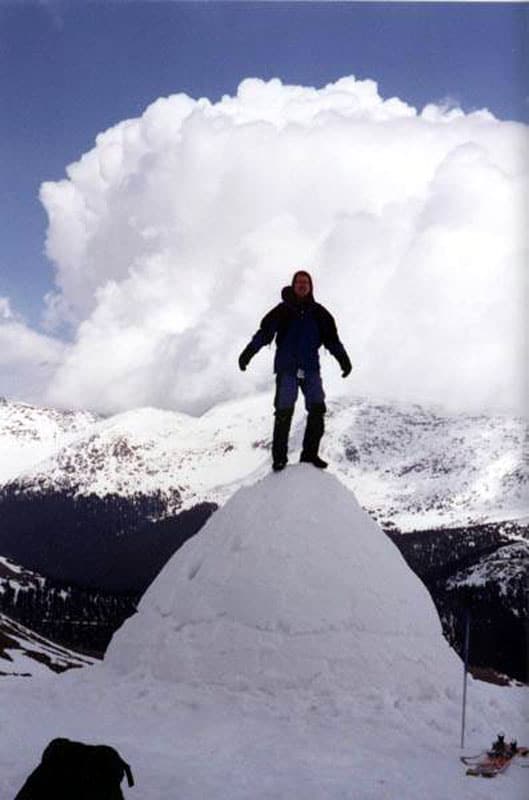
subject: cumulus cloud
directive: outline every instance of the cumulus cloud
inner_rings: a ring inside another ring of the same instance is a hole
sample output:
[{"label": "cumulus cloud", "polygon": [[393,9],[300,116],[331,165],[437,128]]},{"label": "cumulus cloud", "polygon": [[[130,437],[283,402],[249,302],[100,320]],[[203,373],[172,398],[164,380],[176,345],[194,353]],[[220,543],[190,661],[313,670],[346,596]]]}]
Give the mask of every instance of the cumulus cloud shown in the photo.
[{"label": "cumulus cloud", "polygon": [[9,298],[0,296],[0,374],[2,385],[0,392],[5,391],[13,398],[40,403],[57,369],[63,363],[67,346],[55,338],[44,336],[28,327],[22,317],[12,308]]},{"label": "cumulus cloud", "polygon": [[523,268],[527,253],[524,213],[527,172],[527,127],[497,120],[485,110],[468,114],[448,104],[432,104],[419,112],[398,98],[382,99],[375,82],[347,77],[321,89],[248,79],[242,82],[236,95],[213,103],[179,94],[155,101],[139,119],[126,120],[98,136],[94,148],[68,167],[66,180],[41,185],[41,199],[49,218],[46,250],[56,269],[57,293],[47,298],[47,324],[66,320],[73,328],[75,344],[65,352],[48,388],[49,401],[113,411],[148,403],[197,413],[222,399],[271,385],[271,354],[260,353],[244,376],[237,372],[236,357],[297,267],[312,271],[318,299],[332,310],[356,369],[348,383],[339,382],[332,359],[323,359],[330,392],[348,389],[357,393],[443,403],[459,408],[523,408]]}]

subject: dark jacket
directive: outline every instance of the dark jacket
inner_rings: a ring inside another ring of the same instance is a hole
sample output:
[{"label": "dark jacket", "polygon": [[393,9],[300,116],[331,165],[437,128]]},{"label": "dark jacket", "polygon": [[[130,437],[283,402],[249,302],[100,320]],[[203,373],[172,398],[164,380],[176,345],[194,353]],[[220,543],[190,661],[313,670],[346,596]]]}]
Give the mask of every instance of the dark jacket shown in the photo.
[{"label": "dark jacket", "polygon": [[291,286],[285,286],[281,293],[282,301],[264,316],[261,322],[260,327],[244,351],[248,361],[263,347],[271,343],[275,337],[277,347],[274,362],[274,372],[294,372],[300,368],[306,371],[318,371],[320,367],[318,350],[322,344],[337,360],[343,370],[350,369],[350,360],[338,336],[335,320],[325,307],[315,301],[311,294],[303,302],[297,299]]}]

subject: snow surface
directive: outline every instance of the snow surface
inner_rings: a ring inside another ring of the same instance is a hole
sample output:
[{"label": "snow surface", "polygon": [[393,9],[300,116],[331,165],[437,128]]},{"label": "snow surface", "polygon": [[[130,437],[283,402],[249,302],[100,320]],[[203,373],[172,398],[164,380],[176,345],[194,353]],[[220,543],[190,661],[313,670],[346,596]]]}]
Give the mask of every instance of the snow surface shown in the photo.
[{"label": "snow surface", "polygon": [[[303,464],[239,490],[169,562],[144,596],[137,613],[115,634],[103,664],[46,679],[0,680],[0,798],[12,798],[50,739],[57,735],[114,745],[133,768],[137,786],[124,790],[125,798],[148,800],[203,800],[210,797],[226,800],[306,798],[310,800],[489,800],[526,800],[529,772],[518,763],[493,781],[466,777],[459,756],[462,665],[442,637],[440,625],[427,592],[394,547],[336,478]],[[529,742],[529,713],[526,688],[493,686],[468,679],[467,752],[474,753],[487,747],[500,729],[524,744]]]}]

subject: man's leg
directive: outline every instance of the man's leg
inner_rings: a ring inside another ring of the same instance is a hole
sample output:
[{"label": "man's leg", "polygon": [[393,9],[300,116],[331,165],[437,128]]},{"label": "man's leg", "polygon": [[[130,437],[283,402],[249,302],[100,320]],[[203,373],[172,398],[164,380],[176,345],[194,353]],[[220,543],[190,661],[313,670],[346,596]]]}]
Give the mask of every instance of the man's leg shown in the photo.
[{"label": "man's leg", "polygon": [[298,391],[297,381],[295,376],[285,373],[279,373],[276,378],[276,391],[274,403],[275,411],[275,417],[273,434],[272,453],[273,467],[274,471],[280,471],[286,466],[288,459],[288,441],[293,413]]},{"label": "man's leg", "polygon": [[320,372],[307,373],[301,386],[304,394],[306,407],[308,414],[300,461],[311,463],[322,470],[328,466],[327,462],[320,458],[318,454],[320,442],[324,432],[324,416],[326,409],[324,399],[325,397],[321,380]]}]

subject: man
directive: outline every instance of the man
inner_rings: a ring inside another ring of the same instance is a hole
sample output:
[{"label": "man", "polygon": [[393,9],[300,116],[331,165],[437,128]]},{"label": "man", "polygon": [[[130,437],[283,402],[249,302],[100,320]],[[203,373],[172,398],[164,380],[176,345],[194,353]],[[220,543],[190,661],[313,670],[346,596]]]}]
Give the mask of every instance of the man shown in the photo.
[{"label": "man", "polygon": [[239,357],[239,368],[244,371],[252,358],[261,348],[276,339],[276,351],[273,370],[276,374],[275,415],[272,450],[273,466],[274,471],[281,471],[287,465],[288,440],[293,413],[299,386],[303,393],[308,414],[300,461],[310,463],[324,470],[328,465],[318,454],[319,444],[324,432],[325,397],[321,379],[318,351],[322,343],[339,362],[344,379],[351,373],[351,362],[339,337],[334,319],[325,308],[314,300],[312,280],[308,272],[302,270],[295,273],[291,285],[282,288],[282,301],[263,318],[259,329]]}]

